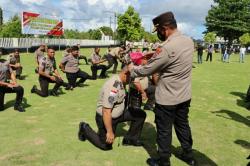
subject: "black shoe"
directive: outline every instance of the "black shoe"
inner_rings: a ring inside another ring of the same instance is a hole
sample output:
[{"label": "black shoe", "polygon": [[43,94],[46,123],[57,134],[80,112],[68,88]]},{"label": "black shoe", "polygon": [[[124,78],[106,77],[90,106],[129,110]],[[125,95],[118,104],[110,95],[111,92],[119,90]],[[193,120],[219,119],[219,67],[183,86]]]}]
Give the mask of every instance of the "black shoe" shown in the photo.
[{"label": "black shoe", "polygon": [[146,161],[149,166],[171,166],[170,161],[169,159],[165,161],[162,163],[158,157],[158,159],[154,158],[148,158],[147,161]]},{"label": "black shoe", "polygon": [[144,145],[142,141],[138,140],[134,140],[126,139],[124,138],[122,142],[122,145],[127,146],[143,146]]},{"label": "black shoe", "polygon": [[71,87],[70,85],[66,87],[65,90],[73,90],[74,89],[72,85]]},{"label": "black shoe", "polygon": [[58,96],[58,93],[54,90],[53,89],[50,93],[51,96]]},{"label": "black shoe", "polygon": [[185,162],[190,166],[197,166],[197,164],[196,160],[192,157],[191,157],[187,154],[185,153],[181,153],[183,154],[178,155],[178,158]]},{"label": "black shoe", "polygon": [[79,127],[78,135],[78,139],[81,141],[85,141],[86,139],[85,135],[84,134],[84,127],[85,129],[86,125],[88,125],[88,124],[84,122],[80,122]]},{"label": "black shoe", "polygon": [[34,85],[31,90],[31,93],[35,93],[36,89],[37,91],[37,87],[38,86]]},{"label": "black shoe", "polygon": [[0,111],[3,111],[4,109],[4,107],[0,107]]},{"label": "black shoe", "polygon": [[16,105],[15,107],[14,105],[14,110],[16,110],[20,112],[25,112],[24,108],[20,105]]}]

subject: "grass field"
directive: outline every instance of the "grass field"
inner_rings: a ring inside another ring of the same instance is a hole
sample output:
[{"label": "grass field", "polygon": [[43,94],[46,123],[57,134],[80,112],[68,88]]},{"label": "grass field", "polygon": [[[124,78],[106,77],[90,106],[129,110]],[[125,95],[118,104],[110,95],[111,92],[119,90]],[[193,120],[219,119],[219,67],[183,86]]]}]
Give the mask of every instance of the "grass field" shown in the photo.
[{"label": "grass field", "polygon": [[[5,101],[6,110],[0,112],[0,166],[14,166],[18,165],[27,166],[135,166],[141,166],[146,165],[146,159],[150,156],[155,156],[156,152],[154,115],[153,112],[147,111],[147,117],[142,134],[142,139],[145,141],[146,147],[123,147],[121,144],[122,138],[128,127],[127,122],[118,126],[117,136],[112,151],[105,152],[98,149],[88,142],[81,142],[77,139],[78,123],[83,120],[87,122],[96,130],[96,125],[94,120],[95,114],[96,103],[100,89],[105,80],[86,81],[86,86],[69,91],[62,90],[62,94],[58,97],[51,96],[47,98],[42,98],[29,92],[34,83],[39,86],[37,76],[34,72],[34,58],[33,54],[21,54],[21,58],[24,69],[23,74],[27,78],[18,82],[25,88],[24,98],[26,113],[20,113],[13,110],[15,94],[6,94]],[[244,101],[244,97],[250,82],[250,57],[246,56],[246,62],[243,64],[238,63],[238,55],[231,55],[231,63],[223,63],[219,61],[219,55],[214,55],[214,62],[205,62],[201,65],[193,64],[197,67],[193,69],[192,80],[193,96],[190,111],[190,121],[194,142],[195,156],[200,166],[245,166],[247,163],[246,157],[250,154],[250,112],[245,108],[247,104]],[[172,165],[177,166],[186,165],[173,155],[171,158]],[[173,135],[173,152],[179,151],[179,143],[174,133]],[[82,62],[81,68],[90,74],[90,66]],[[85,49],[80,51],[85,55],[90,56],[91,49]],[[61,52],[57,52],[57,62],[61,61]],[[196,61],[196,55],[193,60]]]}]

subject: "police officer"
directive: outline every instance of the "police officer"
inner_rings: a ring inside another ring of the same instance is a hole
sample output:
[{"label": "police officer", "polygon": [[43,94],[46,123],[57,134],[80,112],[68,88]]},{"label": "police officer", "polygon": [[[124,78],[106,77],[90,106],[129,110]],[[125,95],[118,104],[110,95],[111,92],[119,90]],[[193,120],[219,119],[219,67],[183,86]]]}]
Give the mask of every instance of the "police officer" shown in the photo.
[{"label": "police officer", "polygon": [[114,64],[114,67],[112,73],[115,74],[117,70],[118,63],[117,59],[119,59],[121,54],[122,54],[125,49],[124,47],[117,47],[113,48],[110,48],[110,50],[108,54],[107,53],[106,58],[108,62],[107,70],[108,69],[110,69]]},{"label": "police officer", "polygon": [[46,45],[45,44],[41,44],[37,50],[35,52],[35,60],[37,65],[39,66],[39,63],[41,59],[45,57],[45,54],[44,56],[46,49]]},{"label": "police officer", "polygon": [[[3,59],[0,59],[0,111],[4,110],[4,99],[5,93],[16,93],[16,99],[14,107],[14,110],[16,110],[20,112],[25,112],[24,108],[21,105],[23,98],[24,91],[23,87],[17,84],[16,81],[15,74],[14,74],[12,69],[9,64],[9,62]],[[11,82],[8,81],[9,77],[10,75],[11,81]]]},{"label": "police officer", "polygon": [[57,72],[55,57],[54,59],[55,54],[55,50],[52,48],[48,48],[47,53],[47,57],[42,58],[39,63],[39,71],[38,69],[39,77],[39,81],[41,89],[42,90],[37,89],[36,85],[35,84],[31,90],[31,93],[35,93],[42,97],[47,97],[49,94],[48,90],[49,86],[49,83],[55,83],[55,85],[52,91],[51,90],[51,95],[56,96],[58,96],[57,90],[58,92],[59,87],[63,85],[63,86],[68,87],[69,85],[63,81],[58,71]]},{"label": "police officer", "polygon": [[87,123],[81,122],[79,126],[79,131],[78,135],[80,140],[84,141],[86,139],[88,140],[97,147],[103,150],[112,150],[112,144],[115,138],[115,131],[118,124],[119,123],[127,121],[131,121],[130,129],[124,138],[122,143],[124,146],[128,145],[137,146],[141,146],[143,145],[139,138],[140,138],[141,133],[146,116],[145,112],[141,110],[137,110],[125,109],[125,84],[127,84],[129,80],[129,76],[130,74],[128,70],[127,66],[122,69],[119,75],[115,75],[110,78],[103,86],[101,91],[97,105],[96,116],[95,118],[98,129],[98,134],[94,131],[92,129]]},{"label": "police officer", "polygon": [[13,54],[9,55],[8,60],[10,65],[13,70],[13,71],[15,74],[17,79],[21,79],[22,67],[20,61],[20,57],[19,50],[17,49],[15,49]]},{"label": "police officer", "polygon": [[[66,76],[68,80],[70,87],[71,90],[77,86],[81,86],[79,85],[83,83],[88,79],[92,79],[92,78],[89,74],[85,72],[80,70],[79,65],[79,61],[78,57],[79,55],[79,50],[78,46],[73,46],[71,49],[71,53],[67,56],[63,58],[59,66],[60,66],[61,70],[66,73]],[[80,79],[77,83],[77,78],[81,78]]]},{"label": "police officer", "polygon": [[194,51],[194,45],[192,39],[181,34],[177,29],[177,24],[172,12],[166,12],[153,19],[153,23],[157,32],[158,38],[164,42],[160,51],[149,61],[147,65],[138,67],[129,66],[132,78],[142,76],[150,75],[159,72],[159,80],[157,84],[156,91],[155,121],[157,129],[157,139],[159,160],[151,158],[146,161],[150,165],[154,165],[169,166],[170,164],[172,133],[172,126],[173,124],[179,141],[180,141],[183,152],[179,157],[184,161],[190,165],[195,165],[196,163],[193,157],[192,148],[192,142],[193,144],[188,118],[189,109],[191,98],[191,81],[192,59]]},{"label": "police officer", "polygon": [[101,60],[101,56],[99,55],[100,49],[101,48],[98,47],[94,48],[94,52],[91,57],[91,61],[92,63],[91,68],[92,74],[92,78],[95,79],[97,78],[97,71],[100,70],[101,70],[101,72],[99,78],[106,78],[106,74],[107,66],[100,63],[106,62],[105,61],[107,60]]}]

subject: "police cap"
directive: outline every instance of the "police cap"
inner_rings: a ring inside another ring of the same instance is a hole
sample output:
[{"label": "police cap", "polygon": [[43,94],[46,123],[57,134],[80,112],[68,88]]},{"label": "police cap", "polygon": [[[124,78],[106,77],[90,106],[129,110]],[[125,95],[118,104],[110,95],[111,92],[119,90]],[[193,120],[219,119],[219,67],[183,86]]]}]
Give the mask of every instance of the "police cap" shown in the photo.
[{"label": "police cap", "polygon": [[163,27],[161,26],[172,24],[176,24],[176,21],[174,15],[171,11],[169,11],[164,13],[163,13],[153,19],[152,21],[154,25],[154,29],[153,32],[155,32],[156,31],[158,27]]}]

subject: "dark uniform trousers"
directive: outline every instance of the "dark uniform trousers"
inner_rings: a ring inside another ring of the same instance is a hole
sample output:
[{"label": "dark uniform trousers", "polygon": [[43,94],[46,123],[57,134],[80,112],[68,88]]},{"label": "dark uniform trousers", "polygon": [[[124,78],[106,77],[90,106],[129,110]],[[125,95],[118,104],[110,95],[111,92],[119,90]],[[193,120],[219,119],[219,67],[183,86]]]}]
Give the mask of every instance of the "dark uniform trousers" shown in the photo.
[{"label": "dark uniform trousers", "polygon": [[174,125],[175,131],[178,139],[184,152],[190,155],[191,155],[192,151],[192,145],[193,143],[191,134],[191,130],[189,125],[188,116],[190,103],[191,99],[187,101],[176,105],[170,106],[164,105],[160,105],[156,103],[155,110],[155,121],[157,128],[157,136],[158,152],[161,160],[167,160],[169,159],[171,155],[171,150],[170,152],[172,140],[172,125]]},{"label": "dark uniform trousers", "polygon": [[146,103],[145,102],[145,106],[154,106],[155,102],[155,94],[156,86],[151,83],[149,83],[149,85],[147,89],[145,91],[147,95],[148,99]]},{"label": "dark uniform trousers", "polygon": [[114,64],[114,67],[112,73],[116,73],[118,64],[118,62],[116,58],[117,57],[115,57],[110,54],[108,54],[105,56],[108,62],[107,70],[110,69]]},{"label": "dark uniform trousers", "polygon": [[55,85],[52,91],[56,91],[55,92],[59,89],[59,87],[63,85],[64,86],[66,87],[68,84],[66,83],[64,83],[64,81],[60,79],[57,77],[56,76],[56,81],[52,81],[52,80],[48,78],[43,76],[39,76],[39,81],[41,89],[42,90],[35,89],[35,93],[42,97],[47,97],[49,94],[49,89],[48,91],[49,85],[49,83],[55,83]]},{"label": "dark uniform trousers", "polygon": [[[92,77],[87,73],[83,71],[79,70],[77,71],[79,72],[73,73],[66,73],[66,76],[68,80],[69,85],[73,87],[76,87],[78,83],[79,84],[83,83],[88,79],[92,79]],[[76,83],[77,78],[79,78],[81,79],[77,82]]]},{"label": "dark uniform trousers", "polygon": [[95,79],[97,78],[97,71],[100,70],[101,70],[100,77],[106,77],[106,74],[107,66],[103,65],[95,65],[97,64],[91,66],[92,75],[92,78]]},{"label": "dark uniform trousers", "polygon": [[[116,130],[116,128],[119,123],[127,121],[131,121],[130,127],[127,134],[123,137],[126,139],[133,140],[138,140],[141,134],[141,133],[146,116],[145,112],[141,110],[133,110],[129,109],[124,112],[121,116],[115,119],[112,119],[112,126],[114,133]],[[100,115],[96,113],[96,122],[98,129],[98,133],[97,133],[89,126],[84,128],[84,134],[86,138],[87,139],[94,145],[99,148],[103,150],[108,150],[112,149],[112,144],[107,144],[106,141],[106,134],[107,132],[103,121],[103,117]]]},{"label": "dark uniform trousers", "polygon": [[0,86],[0,110],[3,110],[4,108],[4,99],[5,93],[16,93],[16,99],[15,106],[19,106],[21,103],[23,98],[24,90],[22,86],[13,87],[13,88],[6,87]]}]

